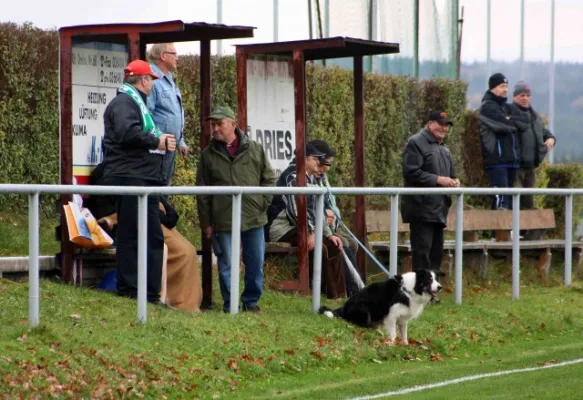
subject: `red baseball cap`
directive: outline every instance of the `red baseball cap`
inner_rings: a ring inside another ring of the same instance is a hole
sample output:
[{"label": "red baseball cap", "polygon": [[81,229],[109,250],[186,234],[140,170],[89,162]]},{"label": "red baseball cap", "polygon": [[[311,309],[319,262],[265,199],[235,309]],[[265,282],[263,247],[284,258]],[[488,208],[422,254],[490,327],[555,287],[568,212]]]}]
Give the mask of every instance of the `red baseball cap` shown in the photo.
[{"label": "red baseball cap", "polygon": [[150,75],[154,79],[159,79],[159,76],[155,74],[152,70],[150,66],[146,61],[140,60],[135,60],[131,62],[124,68],[125,76],[141,76]]}]

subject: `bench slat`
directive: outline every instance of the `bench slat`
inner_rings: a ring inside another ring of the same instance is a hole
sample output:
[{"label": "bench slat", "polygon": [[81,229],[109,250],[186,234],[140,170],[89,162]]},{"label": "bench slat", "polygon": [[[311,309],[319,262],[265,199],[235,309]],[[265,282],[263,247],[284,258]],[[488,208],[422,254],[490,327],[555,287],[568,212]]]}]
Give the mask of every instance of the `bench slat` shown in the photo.
[{"label": "bench slat", "polygon": [[[512,211],[486,210],[464,210],[464,231],[495,230],[512,230]],[[520,229],[528,230],[535,229],[551,229],[556,227],[554,210],[550,209],[542,209],[538,210],[520,210]],[[366,212],[367,233],[384,232],[390,232],[390,212],[383,210],[370,210]],[[448,216],[446,231],[455,231],[456,219],[455,209],[450,209]],[[409,224],[404,224],[399,214],[398,232],[409,232]]]}]

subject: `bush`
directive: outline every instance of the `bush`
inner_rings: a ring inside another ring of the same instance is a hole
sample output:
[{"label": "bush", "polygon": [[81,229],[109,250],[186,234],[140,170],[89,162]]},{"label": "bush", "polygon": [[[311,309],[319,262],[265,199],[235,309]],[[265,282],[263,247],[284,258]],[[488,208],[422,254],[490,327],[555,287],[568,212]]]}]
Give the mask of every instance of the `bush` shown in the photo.
[{"label": "bush", "polygon": [[[544,165],[544,170],[548,180],[548,188],[581,188],[583,184],[583,165],[572,163],[571,164],[555,165]],[[565,231],[565,196],[544,196],[542,202],[543,208],[551,208],[555,210],[556,228],[552,233],[552,237],[564,237]],[[573,203],[573,232],[582,221],[583,205],[583,196],[574,196]]]}]

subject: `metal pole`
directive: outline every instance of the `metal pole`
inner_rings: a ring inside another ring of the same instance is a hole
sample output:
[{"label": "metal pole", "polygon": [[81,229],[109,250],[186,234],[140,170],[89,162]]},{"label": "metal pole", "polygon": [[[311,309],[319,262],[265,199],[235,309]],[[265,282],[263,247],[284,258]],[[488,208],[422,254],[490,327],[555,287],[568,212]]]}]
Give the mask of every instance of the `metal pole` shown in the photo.
[{"label": "metal pole", "polygon": [[486,61],[487,65],[487,78],[492,75],[491,60],[491,0],[487,0],[487,43],[486,47],[487,51]]},{"label": "metal pole", "polygon": [[390,273],[395,276],[398,272],[397,264],[398,256],[398,213],[399,195],[392,195],[390,199],[391,206],[390,213]]},{"label": "metal pole", "polygon": [[[549,128],[551,132],[555,132],[555,64],[554,60],[555,36],[555,0],[551,0],[551,38],[550,42],[551,51],[550,55],[549,88]],[[549,154],[549,163],[552,164],[554,163],[554,147]]]},{"label": "metal pole", "polygon": [[[223,1],[221,0],[217,0],[217,22],[218,24],[222,24],[223,20]],[[217,40],[217,53],[220,57],[222,54],[222,40]]]},{"label": "metal pole", "polygon": [[452,34],[450,48],[450,75],[451,79],[456,79],[457,73],[457,51],[458,39],[459,9],[459,5],[458,0],[452,0],[451,3],[452,10],[451,11],[451,16],[452,20],[451,33]]},{"label": "metal pole", "polygon": [[37,327],[40,321],[39,314],[39,255],[39,193],[29,194],[29,216],[28,220],[29,242],[29,328]]},{"label": "metal pole", "polygon": [[462,303],[462,273],[463,251],[463,195],[457,195],[456,210],[456,231],[455,266],[455,283],[454,302],[458,305]]},{"label": "metal pole", "polygon": [[419,0],[414,0],[414,9],[413,14],[414,12],[413,23],[413,74],[415,78],[419,78]]},{"label": "metal pole", "polygon": [[520,224],[520,195],[518,194],[513,195],[512,212],[512,295],[513,299],[519,299],[520,270],[520,250],[519,246]]},{"label": "metal pole", "polygon": [[525,74],[524,55],[524,51],[525,29],[525,0],[521,0],[520,23],[520,30],[521,28],[520,35],[520,74],[521,80],[525,80]]},{"label": "metal pole", "polygon": [[322,194],[317,196],[316,209],[315,238],[315,243],[313,259],[313,269],[312,292],[312,308],[314,313],[317,313],[320,307],[321,287],[321,277],[322,257],[323,235],[324,198],[324,195]]},{"label": "metal pole", "polygon": [[309,31],[309,39],[313,39],[313,23],[312,18],[313,20],[312,13],[312,0],[308,0],[308,13]]},{"label": "metal pole", "polygon": [[572,223],[573,217],[573,195],[567,195],[566,198],[565,225],[565,261],[564,282],[565,286],[571,286],[572,280],[572,238],[573,234],[572,231],[573,227]]},{"label": "metal pole", "polygon": [[138,246],[137,250],[138,254],[138,308],[137,319],[139,323],[145,323],[147,319],[147,239],[148,235],[147,228],[148,196],[146,195],[140,195],[138,198]]},{"label": "metal pole", "polygon": [[278,9],[279,1],[277,0],[273,0],[273,37],[274,37],[273,41],[276,42],[278,41],[278,17],[279,13]]},{"label": "metal pole", "polygon": [[232,219],[231,242],[231,269],[230,292],[230,314],[234,315],[239,313],[239,294],[240,272],[240,250],[241,228],[241,212],[242,194],[236,194],[232,196]]},{"label": "metal pole", "polygon": [[330,37],[330,5],[329,0],[325,0],[325,3],[324,8],[325,6],[324,15],[324,37]]}]

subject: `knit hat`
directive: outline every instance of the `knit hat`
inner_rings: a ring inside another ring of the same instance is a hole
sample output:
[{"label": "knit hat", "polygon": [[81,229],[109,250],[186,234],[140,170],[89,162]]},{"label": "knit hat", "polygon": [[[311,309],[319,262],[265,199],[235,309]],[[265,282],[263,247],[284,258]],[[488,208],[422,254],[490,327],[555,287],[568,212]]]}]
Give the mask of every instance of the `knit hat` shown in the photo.
[{"label": "knit hat", "polygon": [[523,81],[520,81],[515,84],[513,95],[514,96],[516,96],[524,93],[531,94],[531,90],[530,86],[527,82]]},{"label": "knit hat", "polygon": [[489,90],[493,89],[499,85],[504,83],[508,83],[508,81],[505,76],[501,73],[496,73],[491,76],[490,77],[488,81]]}]

